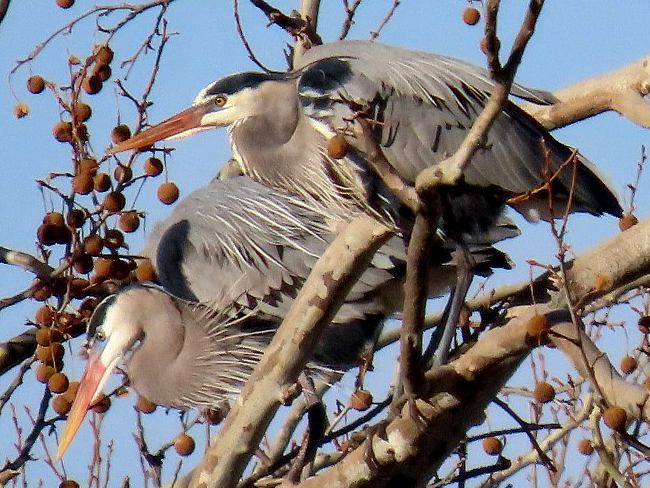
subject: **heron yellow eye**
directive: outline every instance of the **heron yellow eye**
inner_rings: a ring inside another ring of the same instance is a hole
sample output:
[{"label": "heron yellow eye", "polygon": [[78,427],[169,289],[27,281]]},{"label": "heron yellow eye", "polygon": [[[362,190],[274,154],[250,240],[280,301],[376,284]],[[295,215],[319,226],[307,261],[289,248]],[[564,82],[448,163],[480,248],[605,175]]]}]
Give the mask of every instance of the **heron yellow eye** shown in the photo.
[{"label": "heron yellow eye", "polygon": [[95,333],[94,339],[97,341],[101,342],[105,341],[106,337],[104,331],[98,328]]},{"label": "heron yellow eye", "polygon": [[214,97],[214,104],[220,107],[224,106],[226,103],[227,99],[225,96],[221,95]]}]

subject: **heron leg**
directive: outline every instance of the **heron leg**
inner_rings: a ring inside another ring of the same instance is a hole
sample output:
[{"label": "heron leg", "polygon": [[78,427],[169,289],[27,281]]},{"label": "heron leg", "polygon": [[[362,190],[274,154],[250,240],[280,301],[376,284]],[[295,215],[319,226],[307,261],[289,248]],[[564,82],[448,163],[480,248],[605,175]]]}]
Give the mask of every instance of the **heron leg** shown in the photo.
[{"label": "heron leg", "polygon": [[462,243],[457,243],[457,275],[456,284],[452,290],[440,323],[433,334],[424,354],[425,363],[428,368],[445,364],[447,361],[452,341],[454,337],[459,319],[465,300],[473,279],[475,262],[468,248]]}]

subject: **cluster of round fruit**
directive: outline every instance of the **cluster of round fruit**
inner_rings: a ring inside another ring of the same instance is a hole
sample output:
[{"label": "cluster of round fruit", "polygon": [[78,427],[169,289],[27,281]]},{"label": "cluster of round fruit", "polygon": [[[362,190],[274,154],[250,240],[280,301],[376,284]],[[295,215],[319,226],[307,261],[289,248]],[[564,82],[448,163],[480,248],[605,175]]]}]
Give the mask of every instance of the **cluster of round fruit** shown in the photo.
[{"label": "cluster of round fruit", "polygon": [[[76,395],[80,382],[69,380],[66,374],[62,372],[65,349],[61,343],[66,335],[79,335],[86,329],[82,322],[89,314],[95,303],[89,303],[95,299],[90,299],[82,305],[78,316],[70,313],[57,313],[54,308],[44,305],[36,312],[36,321],[40,328],[36,332],[37,347],[35,355],[39,362],[36,371],[36,377],[38,381],[47,385],[50,392],[54,394],[51,401],[51,407],[58,415],[64,415],[68,413]],[[104,396],[98,400],[93,408],[98,412],[105,412],[110,405],[110,399]]]},{"label": "cluster of round fruit", "polygon": [[[151,263],[147,259],[140,260],[138,264],[133,260],[122,259],[117,254],[125,245],[124,233],[118,229],[107,229],[101,236],[98,232],[81,239],[76,232],[86,218],[82,210],[76,210],[68,214],[66,220],[60,212],[51,212],[46,215],[37,230],[38,242],[44,246],[51,246],[55,244],[74,244],[69,257],[71,266],[78,275],[91,274],[87,279],[77,276],[58,277],[49,283],[36,282],[32,296],[35,300],[44,301],[53,296],[61,297],[67,292],[74,298],[84,298],[83,292],[89,285],[100,283],[109,279],[126,280],[135,269],[134,278],[140,281],[151,281],[156,279]],[[121,214],[118,223],[119,227],[128,232],[135,230],[140,223],[136,211],[128,211]]]}]

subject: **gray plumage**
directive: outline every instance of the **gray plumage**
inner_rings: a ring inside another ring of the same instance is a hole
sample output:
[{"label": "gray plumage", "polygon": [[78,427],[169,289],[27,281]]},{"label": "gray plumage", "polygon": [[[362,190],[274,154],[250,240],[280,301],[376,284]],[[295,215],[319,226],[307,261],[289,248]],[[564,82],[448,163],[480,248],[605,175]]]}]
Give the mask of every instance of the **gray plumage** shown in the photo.
[{"label": "gray plumage", "polygon": [[[357,113],[363,112],[376,122],[374,134],[386,158],[404,180],[411,183],[422,169],[440,162],[455,152],[486,102],[493,84],[485,70],[452,58],[361,41],[342,41],[311,48],[303,57],[297,71],[286,75],[250,73],[232,75],[210,85],[199,94],[194,104],[207,104],[216,96],[236,96],[234,103],[238,105],[242,92],[255,93],[255,99],[244,97],[241,116],[232,121],[229,129],[234,152],[245,173],[269,185],[303,195],[311,195],[330,206],[346,206],[354,199],[362,208],[392,206],[387,212],[395,212],[394,203],[364,159],[363,148],[352,134]],[[557,141],[532,118],[510,101],[494,124],[485,142],[464,173],[464,183],[456,187],[442,189],[447,226],[461,226],[463,231],[482,231],[492,224],[508,199],[539,187],[545,183],[545,172],[550,176],[573,155],[573,149]],[[621,209],[615,193],[594,166],[583,155],[578,155],[572,211],[620,215]],[[570,191],[574,168],[568,165],[551,184],[557,213],[562,214]],[[548,218],[548,199],[544,191],[513,206],[529,219]],[[343,160],[331,159],[326,152],[327,140],[336,133],[344,133],[355,149]],[[554,102],[552,95],[514,84],[512,94],[535,103]],[[205,125],[212,123],[207,115]]]},{"label": "gray plumage", "polygon": [[[88,331],[89,344],[112,341],[124,349],[123,356],[131,383],[140,394],[159,404],[182,408],[216,406],[229,399],[240,390],[284,317],[315,262],[335,237],[337,228],[342,222],[331,221],[305,204],[304,200],[268,188],[246,177],[234,177],[222,181],[216,180],[181,200],[167,219],[157,225],[147,243],[145,253],[150,255],[162,286],[143,284],[130,286],[100,303],[93,314]],[[330,326],[323,332],[310,369],[346,369],[358,364],[360,353],[373,342],[385,319],[401,307],[405,252],[402,238],[394,237],[376,253],[370,266],[355,285]],[[455,280],[452,251],[441,249],[432,262],[431,294],[440,292]],[[508,257],[488,245],[476,245],[471,248],[474,258],[486,274],[493,267],[509,267]],[[503,235],[517,235],[516,227],[504,221]]]}]

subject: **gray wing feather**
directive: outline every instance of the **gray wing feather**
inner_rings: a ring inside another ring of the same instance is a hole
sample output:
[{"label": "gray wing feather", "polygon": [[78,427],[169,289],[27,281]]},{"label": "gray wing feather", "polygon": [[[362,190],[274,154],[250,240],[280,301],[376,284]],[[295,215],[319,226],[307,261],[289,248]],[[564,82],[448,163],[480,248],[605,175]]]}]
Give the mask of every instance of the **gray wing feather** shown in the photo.
[{"label": "gray wing feather", "polygon": [[[299,91],[305,112],[334,131],[345,127],[353,120],[354,113],[348,102],[352,101],[361,106],[370,107],[373,117],[379,121],[375,130],[387,159],[405,180],[412,182],[422,169],[440,162],[455,152],[487,100],[493,84],[485,70],[452,58],[361,41],[343,41],[311,48],[302,59],[302,74],[299,81]],[[497,187],[510,194],[524,193],[544,183],[545,150],[549,151],[548,163],[551,173],[572,156],[573,150],[553,138],[530,116],[510,102],[497,118],[483,147],[474,157],[465,174],[465,181],[471,185]],[[620,214],[620,207],[615,192],[590,162],[580,154],[577,170],[574,209],[599,214],[605,212]],[[514,84],[511,94],[538,103],[554,102],[554,98],[549,94]],[[572,179],[572,170],[564,170],[553,188],[557,197],[568,197]]]},{"label": "gray wing feather", "polygon": [[[189,300],[208,303],[217,310],[234,302],[245,308],[257,308],[260,312],[276,317],[284,317],[297,292],[317,260],[335,236],[328,229],[320,214],[309,210],[299,199],[278,193],[245,177],[238,177],[214,182],[183,199],[168,218],[155,228],[145,247],[145,255],[151,257],[163,286],[176,296]],[[378,287],[395,279],[396,270],[405,260],[404,246],[398,238],[379,251],[368,269],[351,291],[335,322],[344,322],[352,318],[361,318],[367,314],[392,313],[371,294]]]}]

